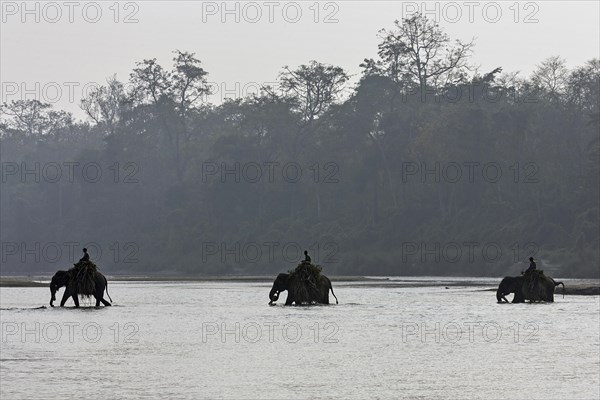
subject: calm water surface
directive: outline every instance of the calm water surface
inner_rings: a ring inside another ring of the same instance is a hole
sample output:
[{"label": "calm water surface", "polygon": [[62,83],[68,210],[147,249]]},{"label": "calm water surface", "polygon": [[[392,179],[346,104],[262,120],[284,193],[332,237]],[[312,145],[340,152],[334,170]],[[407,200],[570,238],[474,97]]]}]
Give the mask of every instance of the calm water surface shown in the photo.
[{"label": "calm water surface", "polygon": [[600,296],[557,296],[555,304],[495,304],[495,294],[477,287],[382,287],[378,285],[334,284],[340,305],[304,307],[267,306],[269,284],[229,282],[192,283],[170,282],[109,282],[109,290],[115,306],[107,308],[36,308],[48,304],[48,288],[1,288],[0,295],[2,330],[0,374],[0,399],[123,398],[170,398],[181,399],[218,398],[276,398],[305,399],[321,398],[514,399],[600,399]]}]

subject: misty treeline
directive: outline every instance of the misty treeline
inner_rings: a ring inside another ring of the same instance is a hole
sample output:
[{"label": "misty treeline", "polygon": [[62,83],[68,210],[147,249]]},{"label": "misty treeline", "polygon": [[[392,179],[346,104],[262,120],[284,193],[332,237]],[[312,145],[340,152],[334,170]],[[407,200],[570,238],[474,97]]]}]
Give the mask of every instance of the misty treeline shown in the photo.
[{"label": "misty treeline", "polygon": [[[530,61],[536,70],[528,77],[502,71],[503,55],[498,55],[498,69],[480,72],[473,62],[474,43],[451,40],[436,23],[416,15],[379,32],[378,58],[363,60],[360,76],[351,77],[343,68],[312,61],[298,67],[283,67],[277,83],[255,94],[214,105],[207,102],[209,76],[194,53],[175,51],[172,66],[162,66],[153,58],[136,63],[127,83],[111,78],[80,102],[88,120],[76,122],[71,115],[36,100],[13,101],[2,106],[2,155],[1,232],[4,253],[2,273],[27,274],[63,268],[80,255],[80,244],[94,243],[98,265],[107,273],[268,274],[293,268],[305,248],[328,274],[502,276],[520,272],[531,254],[538,260],[538,267],[563,277],[598,277],[599,253],[600,60],[594,59],[570,70],[559,56]],[[49,252],[48,243],[54,243],[65,252],[57,262]]]}]

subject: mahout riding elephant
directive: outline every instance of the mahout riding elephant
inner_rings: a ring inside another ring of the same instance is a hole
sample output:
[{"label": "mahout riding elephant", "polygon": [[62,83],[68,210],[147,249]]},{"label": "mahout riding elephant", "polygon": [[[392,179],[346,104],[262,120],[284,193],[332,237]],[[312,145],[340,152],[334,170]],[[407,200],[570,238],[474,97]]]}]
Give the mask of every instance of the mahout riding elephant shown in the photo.
[{"label": "mahout riding elephant", "polygon": [[556,286],[563,285],[563,298],[564,296],[564,283],[555,281],[554,279],[545,275],[540,271],[534,271],[532,276],[525,275],[513,277],[506,277],[501,281],[497,290],[496,296],[499,303],[508,301],[505,296],[511,293],[515,293],[512,303],[522,303],[529,299],[532,302],[539,301],[554,302],[554,291]]},{"label": "mahout riding elephant", "polygon": [[317,296],[309,302],[298,300],[301,298],[300,293],[302,288],[303,282],[294,275],[284,273],[280,273],[275,280],[269,295],[271,305],[278,300],[280,292],[287,290],[288,294],[285,305],[292,305],[293,302],[297,305],[308,303],[329,304],[329,289],[336,300],[336,304],[339,304],[338,300],[333,291],[330,279],[323,274],[319,274],[317,282]]},{"label": "mahout riding elephant", "polygon": [[94,296],[96,300],[96,307],[99,307],[101,303],[108,307],[112,305],[102,297],[106,288],[106,293],[112,303],[112,299],[108,293],[108,286],[107,281],[104,275],[98,271],[94,271],[93,280],[92,285],[89,290],[82,292],[77,290],[77,285],[73,281],[75,271],[72,269],[68,271],[60,270],[56,272],[51,281],[50,284],[51,295],[50,306],[54,308],[53,303],[56,299],[55,294],[61,287],[65,286],[65,291],[60,306],[63,307],[69,297],[72,297],[76,307],[79,307],[79,302],[78,295],[90,296]]}]

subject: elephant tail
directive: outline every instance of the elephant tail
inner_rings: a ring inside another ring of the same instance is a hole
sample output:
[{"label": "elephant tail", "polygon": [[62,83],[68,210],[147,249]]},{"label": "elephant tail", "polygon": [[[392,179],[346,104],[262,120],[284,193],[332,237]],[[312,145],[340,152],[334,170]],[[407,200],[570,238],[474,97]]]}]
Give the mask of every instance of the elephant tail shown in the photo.
[{"label": "elephant tail", "polygon": [[559,285],[562,285],[563,289],[563,297],[564,299],[565,291],[565,287],[564,283],[559,281],[560,282],[558,282],[554,280],[553,280],[555,287]]},{"label": "elephant tail", "polygon": [[332,294],[336,300],[336,304],[339,304],[338,300],[335,294],[334,293],[331,283],[330,281],[329,283],[329,289],[331,290]]},{"label": "elephant tail", "polygon": [[104,278],[105,280],[106,293],[109,298],[112,304],[113,301],[108,292],[108,283],[106,279],[106,277]]}]

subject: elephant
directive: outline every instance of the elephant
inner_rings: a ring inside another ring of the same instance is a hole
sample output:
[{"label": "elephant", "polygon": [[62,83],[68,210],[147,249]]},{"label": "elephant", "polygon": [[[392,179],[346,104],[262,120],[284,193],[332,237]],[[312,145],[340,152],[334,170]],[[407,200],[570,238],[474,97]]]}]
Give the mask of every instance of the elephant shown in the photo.
[{"label": "elephant", "polygon": [[61,287],[65,286],[65,291],[61,301],[60,306],[63,307],[69,297],[72,297],[76,307],[79,307],[79,301],[78,296],[79,294],[88,295],[93,295],[96,300],[96,307],[99,307],[101,303],[108,307],[112,305],[102,297],[106,288],[106,293],[112,303],[112,299],[108,293],[108,286],[106,278],[104,275],[97,271],[94,272],[95,288],[93,293],[77,293],[76,290],[71,288],[75,285],[69,284],[72,277],[72,270],[68,271],[58,270],[52,278],[50,284],[51,295],[50,306],[54,307],[53,303],[56,299],[55,294]]},{"label": "elephant", "polygon": [[532,285],[528,284],[525,276],[509,277],[505,277],[500,283],[496,293],[498,303],[508,302],[505,296],[511,293],[515,293],[512,303],[522,303],[526,301],[524,300],[553,302],[554,300],[554,291],[556,286],[563,285],[563,298],[564,296],[564,282],[558,282],[551,278],[540,273]]},{"label": "elephant", "polygon": [[[271,305],[278,300],[280,292],[287,290],[288,294],[285,305],[291,305],[295,303],[299,306],[302,302],[298,300],[297,292],[299,287],[302,283],[298,279],[290,278],[290,274],[284,273],[280,273],[275,280],[269,295],[270,300],[269,304]],[[314,301],[315,303],[322,304],[329,304],[329,289],[336,300],[336,304],[339,304],[338,300],[333,291],[330,279],[324,275],[320,274],[318,280],[318,285],[319,299]]]}]

